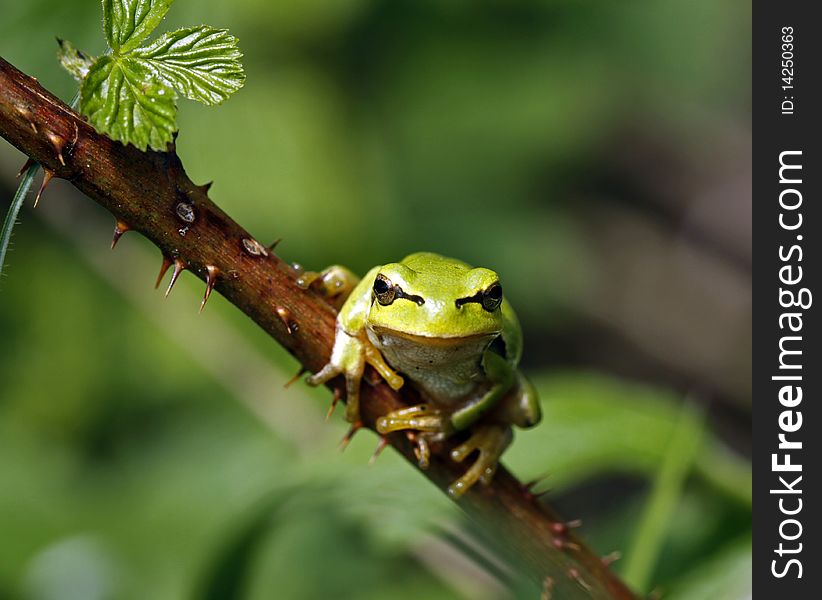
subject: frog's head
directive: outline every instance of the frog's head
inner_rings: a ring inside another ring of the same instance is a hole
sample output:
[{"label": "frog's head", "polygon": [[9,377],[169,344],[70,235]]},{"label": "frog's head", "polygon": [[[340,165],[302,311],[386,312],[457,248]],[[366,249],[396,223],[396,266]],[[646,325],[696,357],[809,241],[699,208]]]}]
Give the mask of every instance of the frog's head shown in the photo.
[{"label": "frog's head", "polygon": [[368,324],[372,331],[396,334],[423,343],[458,341],[468,338],[486,338],[490,341],[503,331],[503,317],[501,307],[503,302],[502,289],[497,273],[487,268],[473,268],[463,262],[430,253],[416,253],[399,262],[385,265],[380,269],[373,282]]}]

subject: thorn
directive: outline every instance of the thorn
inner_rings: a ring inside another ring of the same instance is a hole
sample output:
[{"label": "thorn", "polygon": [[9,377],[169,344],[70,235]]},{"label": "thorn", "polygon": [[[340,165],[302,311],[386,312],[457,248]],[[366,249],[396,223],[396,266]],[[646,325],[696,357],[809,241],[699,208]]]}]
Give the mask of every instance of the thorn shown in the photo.
[{"label": "thorn", "polygon": [[163,260],[160,271],[155,284],[155,289],[159,288],[160,283],[168,270],[172,264],[172,260],[164,255]]},{"label": "thorn", "polygon": [[291,313],[285,308],[281,306],[277,306],[275,310],[276,310],[278,316],[285,326],[289,335],[291,335],[298,330],[298,325],[291,318]]},{"label": "thorn", "polygon": [[593,591],[590,586],[581,576],[580,572],[575,567],[570,567],[567,572],[569,577],[574,580],[584,589],[589,592]]},{"label": "thorn", "polygon": [[171,278],[169,284],[165,293],[165,297],[167,298],[176,282],[179,276],[186,267],[185,262],[181,259],[175,258],[173,262],[174,267]]},{"label": "thorn", "polygon": [[622,557],[621,551],[616,550],[602,557],[602,562],[604,566],[608,567]]},{"label": "thorn", "polygon": [[555,583],[552,577],[546,576],[543,582],[543,589],[539,600],[551,600],[553,597],[553,591]]},{"label": "thorn", "polygon": [[562,550],[564,547],[564,542],[561,538],[555,537],[551,540],[552,545],[558,550]]},{"label": "thorn", "polygon": [[15,178],[20,178],[31,166],[35,164],[35,161],[29,157],[17,174]]},{"label": "thorn", "polygon": [[296,374],[285,383],[283,387],[288,388],[301,378],[300,377],[308,370],[303,367],[301,367]]},{"label": "thorn", "polygon": [[566,522],[555,522],[551,524],[551,529],[555,535],[566,535],[570,529],[579,528],[582,524],[582,520],[580,519],[570,521]]},{"label": "thorn", "polygon": [[555,535],[564,535],[567,533],[568,529],[567,525],[562,522],[551,522],[550,528]]},{"label": "thorn", "polygon": [[65,140],[56,134],[52,132],[47,132],[46,136],[56,151],[57,157],[62,166],[66,166],[66,164],[63,155],[63,150],[66,144],[66,140]]},{"label": "thorn", "polygon": [[279,238],[267,246],[268,251],[272,251],[282,242],[282,238]]},{"label": "thorn", "polygon": [[369,465],[375,464],[379,456],[383,451],[389,444],[388,439],[384,436],[380,436],[378,444],[374,452],[369,460]]},{"label": "thorn", "polygon": [[36,208],[43,192],[46,188],[54,175],[54,172],[44,167],[44,175],[43,180],[34,201],[34,208]]},{"label": "thorn", "polygon": [[29,121],[29,124],[31,128],[35,134],[38,134],[39,132],[36,125],[33,121]]},{"label": "thorn", "polygon": [[529,481],[521,485],[521,488],[527,500],[533,500],[539,495],[534,493],[533,488],[541,482],[546,480],[550,476],[546,474]]},{"label": "thorn", "polygon": [[552,539],[552,544],[556,549],[561,551],[567,549],[578,551],[580,550],[580,546],[574,542],[570,542],[565,540],[560,537],[556,537]]},{"label": "thorn", "polygon": [[339,388],[334,388],[332,402],[328,410],[326,415],[325,420],[328,421],[332,415],[338,403],[341,398],[341,392]]},{"label": "thorn", "polygon": [[122,235],[126,232],[130,230],[130,228],[127,224],[122,221],[118,219],[116,222],[111,244],[111,249],[113,250],[117,244]]},{"label": "thorn", "polygon": [[210,189],[213,184],[213,180],[208,182],[202,185],[196,186],[204,195],[207,195]]},{"label": "thorn", "polygon": [[215,285],[220,270],[214,265],[206,265],[207,275],[205,292],[200,307],[199,311],[201,314],[207,302]]},{"label": "thorn", "polygon": [[350,443],[356,433],[363,427],[363,423],[360,421],[356,421],[350,428],[346,434],[341,441],[339,447],[339,451],[344,451]]}]

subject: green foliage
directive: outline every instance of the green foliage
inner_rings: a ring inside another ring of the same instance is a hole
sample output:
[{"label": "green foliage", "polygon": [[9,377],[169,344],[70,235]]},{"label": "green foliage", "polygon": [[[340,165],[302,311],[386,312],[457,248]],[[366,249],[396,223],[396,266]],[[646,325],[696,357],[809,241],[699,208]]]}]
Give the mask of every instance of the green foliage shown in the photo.
[{"label": "green foliage", "polygon": [[103,16],[103,29],[109,46],[115,54],[124,54],[138,47],[162,21],[174,0],[102,0]]},{"label": "green foliage", "polygon": [[59,45],[58,56],[61,65],[78,81],[82,81],[86,76],[94,63],[94,58],[87,55],[73,46],[70,42],[58,38],[57,40]]},{"label": "green foliage", "polygon": [[241,54],[237,46],[237,40],[226,31],[205,26],[181,29],[165,34],[147,46],[136,49],[125,62],[140,66],[170,87],[174,88],[190,99],[209,105],[220,104],[243,86],[244,76],[240,62]]},{"label": "green foliage", "polygon": [[81,86],[81,110],[96,129],[107,134],[114,139],[133,144],[142,150],[148,147],[163,149],[173,140],[173,134],[176,129],[176,99],[174,91],[150,77],[147,70],[140,68],[135,69],[133,64],[112,56],[104,56],[96,61]]},{"label": "green foliage", "polygon": [[237,39],[224,30],[205,26],[189,27],[166,33],[147,45],[141,45],[165,16],[173,0],[103,0],[104,30],[110,53],[92,62],[69,44],[61,42],[60,63],[73,75],[82,81],[80,110],[98,130],[123,143],[131,143],[142,150],[149,148],[164,150],[177,129],[177,94],[210,105],[220,104],[242,87],[245,79]]}]

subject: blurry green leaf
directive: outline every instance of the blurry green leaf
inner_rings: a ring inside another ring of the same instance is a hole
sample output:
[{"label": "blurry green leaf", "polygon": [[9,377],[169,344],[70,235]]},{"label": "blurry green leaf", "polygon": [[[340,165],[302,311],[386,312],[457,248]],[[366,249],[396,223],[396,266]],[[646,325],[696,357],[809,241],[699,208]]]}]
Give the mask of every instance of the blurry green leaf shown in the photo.
[{"label": "blurry green leaf", "polygon": [[714,556],[710,557],[703,565],[688,574],[665,596],[667,600],[703,600],[708,598],[712,600],[746,600],[752,596],[752,544],[750,536],[734,542]]},{"label": "blurry green leaf", "polygon": [[623,573],[626,582],[634,589],[646,591],[647,585],[658,559],[662,545],[668,533],[670,522],[679,502],[682,490],[701,442],[702,432],[703,413],[687,404],[680,409],[680,416],[655,479],[653,487],[641,520],[636,527]]},{"label": "blurry green leaf", "polygon": [[126,53],[135,48],[154,30],[164,17],[174,0],[102,0],[104,33],[109,46],[115,53]]},{"label": "blurry green leaf", "polygon": [[285,488],[277,491],[258,508],[244,524],[236,526],[231,534],[231,539],[219,547],[218,555],[208,571],[201,587],[195,591],[194,598],[204,600],[241,600],[245,597],[257,549],[276,525],[278,510],[288,496],[296,490]]},{"label": "blurry green leaf", "polygon": [[245,77],[240,59],[242,55],[237,45],[237,39],[226,30],[203,26],[180,29],[163,35],[151,44],[135,50],[126,60],[130,63],[138,64],[157,78],[190,99],[199,101],[209,105],[219,104],[242,87]]},{"label": "blurry green leaf", "polygon": [[[560,489],[608,472],[638,473],[649,477],[655,474],[666,453],[675,428],[684,427],[696,432],[701,426],[693,415],[688,415],[680,422],[680,400],[670,392],[656,387],[629,382],[595,373],[567,371],[536,377],[534,381],[542,401],[543,421],[539,426],[529,431],[518,432],[516,442],[506,455],[507,461],[524,480],[551,474],[551,488]],[[734,454],[717,439],[705,436],[697,449],[696,473],[734,500],[750,505],[750,463]],[[723,476],[733,484],[719,485],[715,478],[707,475],[714,463],[721,465]]]},{"label": "blurry green leaf", "polygon": [[58,59],[63,67],[73,76],[80,82],[85,78],[94,62],[94,58],[75,48],[72,43],[58,38],[58,43],[60,47],[58,51]]},{"label": "blurry green leaf", "polygon": [[164,149],[173,139],[173,134],[176,129],[176,99],[174,91],[153,79],[151,73],[137,63],[110,56],[105,56],[98,59],[83,82],[81,89],[81,109],[95,128],[124,143],[131,143],[143,151],[148,146],[157,149]]}]

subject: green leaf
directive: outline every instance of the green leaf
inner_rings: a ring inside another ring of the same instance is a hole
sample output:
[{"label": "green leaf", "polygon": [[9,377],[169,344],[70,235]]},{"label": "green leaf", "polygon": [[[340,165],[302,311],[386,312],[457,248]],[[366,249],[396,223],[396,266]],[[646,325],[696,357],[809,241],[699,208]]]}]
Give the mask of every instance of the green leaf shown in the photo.
[{"label": "green leaf", "polygon": [[174,0],[102,0],[104,33],[111,49],[116,53],[127,53],[140,45],[157,26],[164,17]]},{"label": "green leaf", "polygon": [[707,598],[714,600],[740,600],[752,597],[752,541],[749,535],[743,538],[733,541],[705,560],[702,564],[676,583],[670,593],[665,596],[668,600],[703,600]]},{"label": "green leaf", "polygon": [[225,30],[204,26],[179,29],[165,34],[149,45],[135,50],[129,54],[127,61],[136,63],[162,81],[190,99],[199,101],[209,105],[220,104],[242,87],[245,77],[240,59],[242,55],[237,45],[237,39]]},{"label": "green leaf", "polygon": [[95,128],[124,143],[131,143],[143,151],[148,147],[164,151],[168,143],[173,142],[173,134],[176,130],[176,95],[172,89],[166,87],[154,79],[151,73],[141,69],[139,65],[116,57],[104,56],[96,61],[81,86],[81,110]]},{"label": "green leaf", "polygon": [[58,51],[58,58],[62,66],[78,81],[82,81],[88,73],[94,62],[94,58],[77,49],[69,42],[58,38],[57,40],[60,47]]}]

